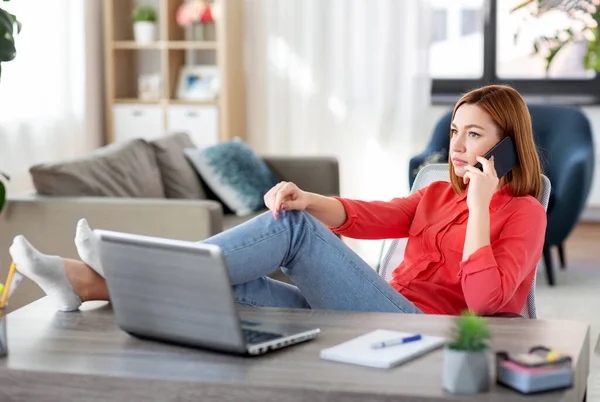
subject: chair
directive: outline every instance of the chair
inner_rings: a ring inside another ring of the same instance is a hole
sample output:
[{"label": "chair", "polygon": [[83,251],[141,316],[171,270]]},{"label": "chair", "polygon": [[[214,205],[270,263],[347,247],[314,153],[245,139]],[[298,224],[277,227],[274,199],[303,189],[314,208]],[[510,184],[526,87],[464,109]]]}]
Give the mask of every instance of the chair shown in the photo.
[{"label": "chair", "polygon": [[[580,110],[574,107],[549,105],[529,105],[535,140],[542,164],[543,172],[550,180],[553,186],[547,210],[547,228],[543,255],[549,284],[553,286],[555,282],[553,266],[550,250],[552,246],[558,246],[561,268],[565,268],[565,260],[563,243],[577,223],[582,212],[591,189],[594,166],[594,148],[591,129],[588,119]],[[412,186],[419,167],[435,155],[434,162],[447,162],[449,146],[449,129],[451,122],[452,111],[448,111],[438,122],[427,148],[420,154],[412,158],[409,164],[409,182]]]},{"label": "chair", "polygon": [[[429,164],[419,171],[412,185],[411,192],[414,192],[436,181],[450,181],[448,168],[448,164]],[[381,262],[379,274],[387,281],[391,280],[392,271],[399,265],[403,258],[407,239],[393,239],[385,256]],[[533,319],[537,317],[536,313],[535,294],[536,279],[534,275],[534,279],[526,303],[521,312],[521,316]],[[548,204],[551,187],[550,181],[546,176],[542,175],[542,190],[538,199],[546,210]],[[541,260],[536,266],[536,274],[541,262]]]}]

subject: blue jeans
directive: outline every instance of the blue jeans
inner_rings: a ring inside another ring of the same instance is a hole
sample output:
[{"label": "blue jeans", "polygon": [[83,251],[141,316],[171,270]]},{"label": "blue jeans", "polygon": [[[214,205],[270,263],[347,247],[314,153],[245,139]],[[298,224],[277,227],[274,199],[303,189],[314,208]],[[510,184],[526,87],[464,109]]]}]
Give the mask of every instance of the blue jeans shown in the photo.
[{"label": "blue jeans", "polygon": [[[306,212],[292,211],[281,211],[278,219],[274,219],[271,212],[267,212],[238,226],[201,242],[216,245],[222,248],[237,303],[252,306],[344,310],[382,312],[422,313],[415,305],[394,289],[365,262],[324,225]],[[266,277],[280,267],[296,286]]]}]

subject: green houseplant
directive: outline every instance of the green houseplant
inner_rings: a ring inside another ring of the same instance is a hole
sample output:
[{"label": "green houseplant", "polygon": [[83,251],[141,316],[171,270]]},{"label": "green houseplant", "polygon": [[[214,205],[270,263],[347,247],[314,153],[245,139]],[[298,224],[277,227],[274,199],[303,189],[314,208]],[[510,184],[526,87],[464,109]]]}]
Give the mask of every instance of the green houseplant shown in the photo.
[{"label": "green houseplant", "polygon": [[133,22],[134,36],[135,41],[141,44],[153,43],[156,39],[156,25],[157,17],[155,9],[149,6],[139,6],[133,9],[131,17]]},{"label": "green houseplant", "polygon": [[488,361],[488,341],[491,337],[487,319],[478,316],[471,312],[465,312],[457,319],[451,341],[446,346],[444,350],[443,381],[444,388],[451,393],[462,394],[470,394],[487,391],[489,387],[490,379]]},{"label": "green houseplant", "polygon": [[[14,36],[21,30],[21,24],[14,15],[1,8],[0,9],[0,77],[1,75],[1,63],[13,60],[16,56],[16,49]],[[0,212],[2,211],[5,204],[6,196],[6,190],[4,182],[5,181],[9,180],[9,176],[6,174],[0,171]],[[5,2],[9,0],[2,0]]]},{"label": "green houseplant", "polygon": [[[16,16],[1,8],[0,9],[0,76],[1,74],[1,63],[13,60],[16,56],[16,49],[14,36],[20,31],[21,25]],[[10,0],[2,0],[6,2]]]},{"label": "green houseplant", "polygon": [[6,189],[3,181],[6,180],[6,181],[10,180],[10,178],[6,173],[0,172],[0,213],[3,210],[6,198]]},{"label": "green houseplant", "polygon": [[[548,71],[557,54],[568,44],[580,42],[587,47],[582,61],[584,69],[600,71],[600,9],[597,0],[525,0],[510,11],[513,13],[528,10],[530,16],[537,19],[544,18],[548,13],[559,11],[565,12],[572,22],[571,26],[556,30],[554,35],[542,36],[535,39],[533,46],[533,53],[544,56],[546,63],[546,73]],[[518,38],[518,33],[514,38]]]}]

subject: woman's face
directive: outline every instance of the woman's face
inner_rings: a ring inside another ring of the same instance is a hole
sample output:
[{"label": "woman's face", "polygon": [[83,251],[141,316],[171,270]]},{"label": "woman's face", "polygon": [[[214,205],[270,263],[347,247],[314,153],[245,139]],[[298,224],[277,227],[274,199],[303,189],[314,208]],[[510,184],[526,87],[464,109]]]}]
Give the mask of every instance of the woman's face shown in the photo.
[{"label": "woman's face", "polygon": [[450,157],[456,176],[463,177],[465,173],[465,166],[469,165],[472,166],[477,163],[476,156],[483,156],[496,144],[500,141],[501,137],[500,130],[494,122],[489,114],[477,105],[471,104],[463,104],[457,110],[451,125]]}]

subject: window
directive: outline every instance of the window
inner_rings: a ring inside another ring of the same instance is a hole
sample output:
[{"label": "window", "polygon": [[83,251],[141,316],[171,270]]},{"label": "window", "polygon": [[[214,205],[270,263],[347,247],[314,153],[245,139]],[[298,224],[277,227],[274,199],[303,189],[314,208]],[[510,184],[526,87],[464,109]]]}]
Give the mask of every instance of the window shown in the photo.
[{"label": "window", "polygon": [[483,30],[483,17],[480,9],[463,9],[461,18],[461,36],[464,36],[474,34],[482,34]]},{"label": "window", "polygon": [[434,9],[433,12],[433,31],[432,40],[434,43],[443,41],[447,39],[447,14],[446,10],[442,9]]},{"label": "window", "polygon": [[448,79],[463,78],[481,78],[483,73],[483,26],[482,15],[484,0],[439,0],[432,2],[432,15],[433,37],[430,49],[430,60],[429,69],[431,77]]},{"label": "window", "polygon": [[[563,102],[567,96],[572,98],[567,102],[586,104],[600,102],[600,79],[593,68],[586,68],[584,60],[589,40],[594,39],[591,28],[598,26],[591,13],[595,0],[556,0],[544,9],[539,9],[536,0],[531,1],[522,8],[516,7],[528,2],[524,0],[460,0],[446,1],[433,2],[434,14],[443,10],[447,13],[447,38],[430,44],[430,73],[433,80],[432,91],[434,98],[438,95],[456,96],[478,86],[493,83],[506,83],[515,87],[526,97],[542,96],[547,100],[549,96],[557,96],[559,102]],[[549,63],[546,56],[554,49],[554,56]],[[566,39],[570,40],[563,46],[557,46]]]},{"label": "window", "polygon": [[[562,78],[593,79],[596,75],[594,70],[586,70],[584,66],[584,57],[587,45],[583,35],[565,46],[556,54],[548,70],[545,58],[541,52],[549,50],[540,44],[540,53],[534,53],[536,40],[541,37],[553,37],[557,32],[570,28],[579,33],[583,27],[578,18],[570,18],[568,13],[559,7],[546,11],[538,18],[531,18],[531,7],[527,7],[511,12],[511,10],[523,2],[523,0],[503,0],[497,2],[497,73],[499,78],[531,78],[535,79],[552,78]],[[569,34],[562,33],[563,36],[567,39]]]}]

